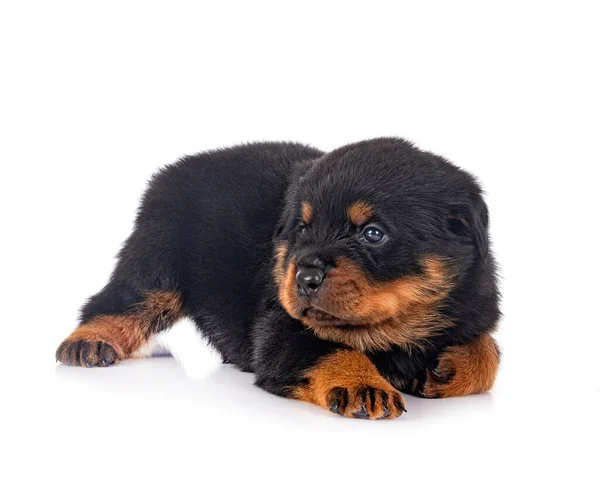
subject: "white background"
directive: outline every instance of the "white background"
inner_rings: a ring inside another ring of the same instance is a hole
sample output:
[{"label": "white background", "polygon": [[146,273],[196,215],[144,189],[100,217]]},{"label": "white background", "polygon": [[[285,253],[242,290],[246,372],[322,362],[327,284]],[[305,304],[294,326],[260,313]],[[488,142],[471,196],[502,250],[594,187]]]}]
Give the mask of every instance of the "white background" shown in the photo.
[{"label": "white background", "polygon": [[[2,2],[0,8],[0,169],[2,330],[1,422],[2,476],[165,476],[404,476],[480,476],[529,473],[598,476],[600,381],[597,350],[599,326],[598,175],[600,118],[599,17],[593,2],[409,2],[314,2],[82,2]],[[503,321],[497,334],[504,356],[496,387],[488,395],[432,401],[406,397],[409,413],[395,421],[372,422],[343,419],[310,405],[271,396],[252,386],[252,377],[224,366],[201,345],[192,354],[190,375],[172,358],[130,361],[107,369],[70,368],[54,365],[54,349],[75,325],[79,305],[104,285],[120,245],[130,231],[137,202],[152,171],[184,154],[254,140],[298,140],[325,149],[380,135],[401,135],[477,174],[487,190],[495,252],[502,267]]]}]

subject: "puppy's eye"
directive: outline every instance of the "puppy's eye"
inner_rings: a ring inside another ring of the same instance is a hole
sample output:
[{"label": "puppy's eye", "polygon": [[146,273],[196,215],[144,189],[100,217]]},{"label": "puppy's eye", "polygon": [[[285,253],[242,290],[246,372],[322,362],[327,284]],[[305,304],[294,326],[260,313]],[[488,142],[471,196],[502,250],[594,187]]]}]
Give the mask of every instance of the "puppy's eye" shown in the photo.
[{"label": "puppy's eye", "polygon": [[385,234],[378,228],[374,226],[370,225],[364,229],[362,234],[362,238],[366,241],[373,244],[382,242],[385,238]]},{"label": "puppy's eye", "polygon": [[307,229],[307,225],[305,224],[299,224],[297,230],[299,234],[303,234]]}]

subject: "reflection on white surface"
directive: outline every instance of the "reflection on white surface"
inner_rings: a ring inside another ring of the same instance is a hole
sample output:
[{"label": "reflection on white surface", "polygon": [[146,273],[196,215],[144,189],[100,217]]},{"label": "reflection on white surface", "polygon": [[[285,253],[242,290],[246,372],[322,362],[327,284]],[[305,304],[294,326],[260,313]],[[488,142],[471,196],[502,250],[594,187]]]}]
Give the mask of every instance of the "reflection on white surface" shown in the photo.
[{"label": "reflection on white surface", "polygon": [[[189,377],[186,372],[172,357],[155,358],[124,361],[113,367],[89,369],[56,365],[56,376],[62,387],[76,391],[89,399],[96,400],[101,396],[119,396],[135,403],[135,397],[173,397],[203,406],[211,406],[217,412],[227,413],[234,409],[239,413],[255,414],[257,408],[267,419],[277,417],[291,423],[300,420],[332,420],[346,422],[359,422],[337,416],[310,404],[273,396],[253,385],[254,374],[242,372],[230,365],[215,365],[201,377]],[[405,395],[408,413],[396,420],[384,423],[401,423],[428,420],[434,417],[448,418],[458,416],[467,411],[471,419],[474,415],[490,413],[494,405],[494,398],[492,393],[455,399],[429,400]]]},{"label": "reflection on white surface", "polygon": [[[173,399],[178,405],[193,407],[201,414],[209,408],[212,416],[230,417],[234,414],[244,419],[250,416],[259,417],[267,423],[273,424],[275,419],[279,425],[312,424],[318,428],[332,421],[343,428],[373,426],[370,422],[343,418],[310,404],[271,395],[253,385],[254,375],[242,372],[230,365],[219,365],[211,367],[204,376],[190,378],[179,364],[172,358],[152,358],[124,361],[113,367],[89,369],[57,365],[55,370],[59,391],[77,394],[80,400],[87,400],[89,406],[96,407],[97,403],[107,399],[113,401],[117,396],[121,403],[117,406],[121,409],[137,408],[141,406],[138,400],[142,400],[146,408],[153,402],[165,403]],[[396,420],[377,422],[379,427],[405,427],[410,424],[421,425],[434,419],[446,419],[450,420],[467,419],[471,421],[479,415],[489,417],[495,407],[492,393],[455,399],[429,400],[405,395],[408,413]],[[178,413],[175,409],[167,413]]]},{"label": "reflection on white surface", "polygon": [[[227,476],[259,472],[259,476],[306,476],[307,470],[316,477],[323,475],[372,476],[405,469],[422,475],[471,476],[523,473],[536,473],[543,469],[590,477],[590,459],[596,454],[594,437],[598,428],[598,387],[583,370],[569,370],[567,364],[554,359],[552,367],[539,366],[532,360],[531,347],[538,329],[521,329],[512,341],[499,339],[504,352],[497,384],[490,394],[432,401],[405,395],[408,413],[395,420],[373,422],[340,417],[310,404],[271,395],[252,385],[254,376],[221,363],[216,353],[184,322],[165,342],[177,359],[170,357],[127,360],[107,368],[69,367],[52,363],[54,347],[65,335],[48,324],[48,333],[33,337],[38,345],[25,356],[20,368],[6,367],[6,373],[14,384],[4,396],[12,458],[24,474],[45,471],[70,476],[103,476],[118,468],[117,476]],[[567,391],[556,389],[556,376],[568,373],[578,388]],[[546,337],[549,344],[566,334],[554,328]],[[21,347],[17,342],[9,342],[14,357]],[[31,459],[30,450],[36,450],[36,459]]]},{"label": "reflection on white surface", "polygon": [[[305,466],[318,469],[320,473],[388,473],[400,466],[403,460],[426,463],[429,471],[447,475],[474,476],[494,463],[494,471],[514,472],[517,461],[527,459],[531,469],[568,444],[561,444],[552,433],[556,420],[566,428],[571,425],[556,402],[500,389],[484,395],[438,400],[405,396],[408,412],[397,420],[375,422],[342,418],[312,405],[271,395],[253,386],[253,375],[219,363],[214,356],[201,367],[205,371],[190,377],[179,363],[171,357],[128,360],[111,367],[89,369],[56,365],[38,400],[32,400],[27,408],[35,434],[26,434],[26,442],[34,442],[42,448],[48,467],[85,466],[90,461],[98,464],[97,472],[100,476],[103,462],[115,463],[132,473],[174,473],[191,477],[216,468],[234,473],[258,470],[266,476],[305,476]],[[498,453],[512,456],[510,460],[499,459]],[[583,454],[585,448],[578,447],[572,453]],[[465,460],[472,473],[464,472]]]}]

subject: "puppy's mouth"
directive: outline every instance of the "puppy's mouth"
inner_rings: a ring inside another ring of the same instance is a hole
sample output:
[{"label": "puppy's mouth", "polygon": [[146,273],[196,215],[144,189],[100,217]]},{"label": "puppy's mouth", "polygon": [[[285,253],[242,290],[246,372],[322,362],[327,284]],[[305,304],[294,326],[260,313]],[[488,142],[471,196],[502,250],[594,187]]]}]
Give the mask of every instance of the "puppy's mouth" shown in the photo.
[{"label": "puppy's mouth", "polygon": [[345,322],[341,319],[327,312],[316,307],[311,306],[303,309],[301,313],[302,318],[307,319],[316,323],[320,325],[333,326],[341,324]]},{"label": "puppy's mouth", "polygon": [[346,328],[348,327],[352,328],[359,327],[363,325],[353,324],[347,320],[336,316],[327,311],[316,306],[312,305],[303,309],[301,313],[302,318],[311,322],[320,327],[342,327]]}]

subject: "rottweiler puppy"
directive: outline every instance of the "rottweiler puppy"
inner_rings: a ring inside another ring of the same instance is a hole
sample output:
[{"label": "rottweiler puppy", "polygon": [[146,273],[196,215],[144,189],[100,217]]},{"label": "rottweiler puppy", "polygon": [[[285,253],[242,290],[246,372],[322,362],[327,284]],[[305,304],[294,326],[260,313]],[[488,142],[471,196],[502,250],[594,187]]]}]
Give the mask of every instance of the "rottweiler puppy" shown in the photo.
[{"label": "rottweiler puppy", "polygon": [[142,199],[132,234],[124,243],[109,283],[83,305],[79,327],[57,348],[56,359],[68,365],[107,366],[141,353],[156,334],[167,329],[184,316],[190,317],[227,362],[254,374],[256,385],[274,394],[307,401],[348,417],[377,419],[398,417],[406,409],[400,391],[435,398],[485,392],[492,387],[499,361],[499,350],[490,335],[499,319],[499,296],[494,262],[489,246],[487,208],[475,178],[439,156],[418,149],[401,138],[382,138],[350,144],[328,153],[296,143],[257,143],[188,156],[156,173]]}]

